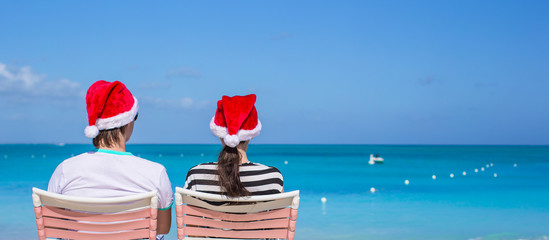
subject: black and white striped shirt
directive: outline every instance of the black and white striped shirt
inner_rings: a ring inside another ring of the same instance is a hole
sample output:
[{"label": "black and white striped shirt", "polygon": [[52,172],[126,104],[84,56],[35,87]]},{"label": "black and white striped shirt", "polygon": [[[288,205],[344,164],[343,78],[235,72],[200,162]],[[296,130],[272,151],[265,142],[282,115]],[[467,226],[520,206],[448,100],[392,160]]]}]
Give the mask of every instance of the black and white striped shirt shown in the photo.
[{"label": "black and white striped shirt", "polygon": [[[272,194],[281,193],[283,190],[283,176],[277,168],[268,166],[261,164],[248,162],[248,163],[241,164],[239,169],[240,179],[244,187],[250,192],[252,196]],[[221,190],[218,182],[217,163],[213,162],[211,163],[203,163],[191,168],[187,174],[185,185],[185,188],[190,190],[208,193],[224,195],[226,193]]]}]

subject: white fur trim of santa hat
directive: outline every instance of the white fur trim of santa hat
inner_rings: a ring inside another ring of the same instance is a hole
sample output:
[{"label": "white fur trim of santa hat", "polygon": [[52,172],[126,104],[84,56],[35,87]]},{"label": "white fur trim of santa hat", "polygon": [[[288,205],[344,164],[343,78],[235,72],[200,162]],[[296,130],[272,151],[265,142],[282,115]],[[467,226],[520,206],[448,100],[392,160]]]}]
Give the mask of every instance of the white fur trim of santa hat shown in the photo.
[{"label": "white fur trim of santa hat", "polygon": [[215,115],[211,120],[210,124],[210,128],[213,134],[218,137],[223,139],[226,145],[230,147],[235,147],[242,141],[247,141],[259,135],[262,128],[262,125],[259,119],[255,128],[250,130],[246,130],[242,129],[239,130],[236,135],[229,135],[227,127],[219,126],[215,124]]}]

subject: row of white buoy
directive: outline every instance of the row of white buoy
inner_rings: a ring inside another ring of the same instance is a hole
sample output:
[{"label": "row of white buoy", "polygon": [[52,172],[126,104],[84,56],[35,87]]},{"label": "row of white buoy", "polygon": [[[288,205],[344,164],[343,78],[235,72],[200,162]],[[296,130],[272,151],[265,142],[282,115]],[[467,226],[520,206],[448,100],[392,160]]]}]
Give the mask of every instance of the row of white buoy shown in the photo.
[{"label": "row of white buoy", "polygon": [[[369,189],[371,193],[375,193],[377,190],[373,187]],[[405,185],[409,185],[410,183],[410,182],[407,178],[404,182]],[[432,175],[432,179],[435,180],[437,179],[437,177],[436,175]],[[454,178],[455,175],[452,172],[450,175],[450,178]],[[462,173],[463,176],[466,176],[468,172],[464,171]],[[487,164],[488,167],[493,167],[493,163],[489,163],[491,164]],[[494,173],[493,177],[497,177],[497,173]],[[517,167],[517,165],[516,163],[512,166]],[[478,172],[478,169],[475,169],[475,172]],[[482,171],[484,171],[484,168],[482,168]],[[323,202],[325,202],[324,200]]]},{"label": "row of white buoy", "polygon": [[[36,155],[32,154],[31,153],[31,158],[36,158]],[[8,156],[6,153],[3,157],[4,157],[5,160],[6,158],[7,160]],[[43,153],[42,158],[45,158],[47,156],[44,154]]]},{"label": "row of white buoy", "polygon": [[[487,164],[483,167],[480,168],[480,172],[481,171],[485,171],[485,168],[487,169],[494,166],[494,164],[492,163],[488,163],[490,164]],[[476,167],[474,170],[475,173],[478,173],[479,171],[478,167],[477,169]],[[462,173],[463,176],[466,176],[468,172],[464,171]],[[493,176],[495,179],[498,176],[497,173],[494,173]],[[450,175],[450,178],[453,178],[454,176],[454,175],[452,172]],[[513,167],[517,167],[517,164],[515,163],[514,162]],[[433,179],[436,179],[436,177],[437,176],[433,175]]]},{"label": "row of white buoy", "polygon": [[[322,197],[321,200],[322,204],[326,204],[327,200],[327,198],[326,197]],[[374,193],[379,190],[375,189],[377,188],[372,187],[371,186],[370,191],[372,193]],[[486,164],[486,168],[493,167],[493,163],[489,163],[491,164]],[[409,185],[410,183],[410,182],[407,178],[404,182],[405,185]],[[437,177],[436,175],[432,175],[432,179],[436,181]],[[450,173],[450,178],[454,178],[456,176],[452,173]],[[463,176],[466,176],[468,172],[464,171],[462,173]],[[497,173],[494,173],[492,177],[497,178]],[[485,171],[485,167],[481,167],[481,171]],[[517,167],[517,164],[515,163],[514,162],[513,167]],[[475,169],[475,172],[478,172],[478,169]],[[285,164],[287,164],[287,161],[285,161]]]}]

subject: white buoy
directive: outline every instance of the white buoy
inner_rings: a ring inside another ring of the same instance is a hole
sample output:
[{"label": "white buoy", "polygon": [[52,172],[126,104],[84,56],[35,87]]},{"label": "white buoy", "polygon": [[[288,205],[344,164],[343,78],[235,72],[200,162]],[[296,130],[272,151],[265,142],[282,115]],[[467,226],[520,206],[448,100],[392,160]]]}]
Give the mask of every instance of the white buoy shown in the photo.
[{"label": "white buoy", "polygon": [[201,157],[204,157],[204,153],[201,153]]},{"label": "white buoy", "polygon": [[486,168],[489,168],[491,166],[488,164],[486,164]]},{"label": "white buoy", "polygon": [[490,163],[490,167],[493,167],[493,163]]},{"label": "white buoy", "polygon": [[494,178],[497,178],[497,173],[494,173],[493,177],[494,175]]},{"label": "white buoy", "polygon": [[481,171],[484,171],[486,169],[483,167],[482,166]]},{"label": "white buoy", "polygon": [[517,167],[517,164],[516,163],[512,166]]},{"label": "white buoy", "polygon": [[451,172],[450,177],[453,178],[454,176],[453,172],[452,174]]},{"label": "white buoy", "polygon": [[477,172],[478,174],[478,169],[477,168],[474,170],[476,174]]},{"label": "white buoy", "polygon": [[404,183],[405,185],[409,185],[409,180],[405,180]]},{"label": "white buoy", "polygon": [[370,187],[370,192],[373,193],[375,193],[376,190],[373,186],[371,189]]},{"label": "white buoy", "polygon": [[432,175],[432,179],[435,180],[436,179],[436,175]]},{"label": "white buoy", "polygon": [[284,164],[287,165],[288,163],[288,161],[284,161]]},{"label": "white buoy", "polygon": [[462,175],[465,176],[467,175],[466,171],[463,171]]},{"label": "white buoy", "polygon": [[327,201],[326,197],[322,197],[321,200],[321,201],[324,205]]}]

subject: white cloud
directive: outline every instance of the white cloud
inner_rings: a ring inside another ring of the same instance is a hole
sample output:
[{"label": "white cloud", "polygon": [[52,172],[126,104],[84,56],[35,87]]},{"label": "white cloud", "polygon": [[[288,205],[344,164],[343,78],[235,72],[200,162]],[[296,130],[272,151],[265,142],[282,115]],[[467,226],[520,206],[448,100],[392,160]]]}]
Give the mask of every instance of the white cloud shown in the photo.
[{"label": "white cloud", "polygon": [[192,98],[186,97],[182,99],[181,100],[181,106],[184,108],[189,108],[193,105],[194,101]]},{"label": "white cloud", "polygon": [[4,96],[9,96],[11,100],[24,102],[36,97],[55,98],[68,98],[77,97],[82,98],[84,95],[84,91],[79,83],[66,79],[50,80],[46,80],[46,74],[36,74],[30,66],[18,67],[10,67],[0,62],[0,92]]},{"label": "white cloud", "polygon": [[157,108],[188,109],[202,109],[206,107],[210,104],[210,101],[196,101],[192,98],[188,97],[177,99],[166,99],[155,97],[141,97],[139,100],[145,104],[149,104]]},{"label": "white cloud", "polygon": [[34,74],[31,68],[27,66],[20,69],[14,73],[10,72],[5,64],[0,63],[0,74],[2,82],[2,90],[12,85],[16,85],[20,84],[23,88],[29,89],[42,80],[46,76],[42,75]]},{"label": "white cloud", "polygon": [[167,72],[167,77],[191,77],[198,78],[202,76],[201,72],[195,69],[188,67],[179,67],[181,68],[169,69]]},{"label": "white cloud", "polygon": [[4,91],[11,90],[15,88],[20,88],[24,89],[29,90],[35,85],[43,80],[42,79],[46,76],[42,75],[34,74],[31,68],[27,66],[17,69],[13,72],[8,69],[7,65],[0,63],[0,91]]}]

